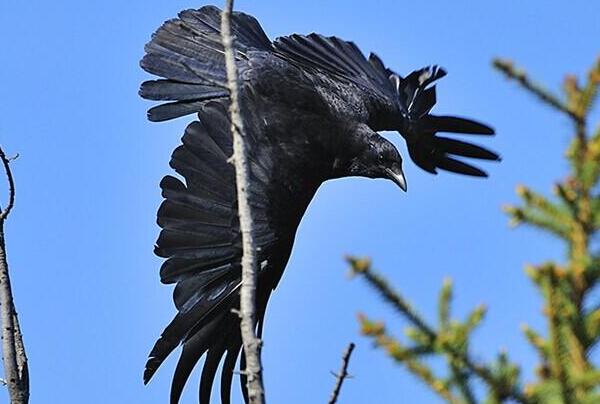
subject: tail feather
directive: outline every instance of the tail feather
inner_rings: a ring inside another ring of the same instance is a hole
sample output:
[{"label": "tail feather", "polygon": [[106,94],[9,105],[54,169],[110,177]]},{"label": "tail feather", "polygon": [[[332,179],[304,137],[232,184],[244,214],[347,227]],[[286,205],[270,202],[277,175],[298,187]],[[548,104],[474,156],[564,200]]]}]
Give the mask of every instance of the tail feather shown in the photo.
[{"label": "tail feather", "polygon": [[441,132],[482,135],[494,135],[494,130],[488,126],[478,122],[468,119],[449,116],[442,116],[428,115],[426,119],[422,123],[425,130]]},{"label": "tail feather", "polygon": [[[477,145],[436,135],[441,132],[464,134],[493,135],[495,130],[485,125],[468,119],[456,117],[431,115],[430,112],[436,102],[436,86],[430,86],[433,82],[446,75],[446,71],[436,66],[431,66],[412,72],[405,78],[394,73],[390,74],[390,79],[395,86],[398,94],[400,108],[404,116],[404,127],[399,131],[406,140],[410,157],[420,168],[436,175],[438,168],[465,175],[481,177],[488,176],[483,170],[459,160],[454,157],[462,157],[489,160],[500,160],[498,154]],[[378,66],[378,61],[374,59],[373,63]]]}]

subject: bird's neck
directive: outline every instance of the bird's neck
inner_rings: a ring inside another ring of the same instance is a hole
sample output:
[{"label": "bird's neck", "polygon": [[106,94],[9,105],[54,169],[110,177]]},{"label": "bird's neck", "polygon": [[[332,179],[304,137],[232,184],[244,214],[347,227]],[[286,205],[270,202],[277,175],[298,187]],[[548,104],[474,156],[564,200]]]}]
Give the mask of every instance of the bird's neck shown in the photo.
[{"label": "bird's neck", "polygon": [[331,169],[330,176],[326,179],[332,179],[345,177],[353,175],[350,169],[354,160],[363,154],[368,145],[368,140],[371,136],[378,135],[368,125],[361,123],[352,123],[354,124],[344,126],[344,130],[338,133],[330,147],[331,163]]}]

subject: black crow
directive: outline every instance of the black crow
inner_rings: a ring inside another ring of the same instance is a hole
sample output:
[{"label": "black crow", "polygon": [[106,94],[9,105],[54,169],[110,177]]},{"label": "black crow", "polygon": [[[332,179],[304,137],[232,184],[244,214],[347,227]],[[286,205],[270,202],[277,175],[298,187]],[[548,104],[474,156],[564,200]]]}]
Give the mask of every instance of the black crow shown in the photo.
[{"label": "black crow", "polygon": [[[436,66],[422,68],[403,77],[387,68],[374,53],[366,59],[355,44],[334,37],[293,35],[270,41],[255,18],[243,13],[233,13],[232,21],[250,171],[249,200],[254,213],[259,275],[257,298],[257,328],[260,336],[268,299],[281,277],[289,257],[298,225],[317,188],[326,180],[350,176],[390,179],[406,191],[401,157],[393,145],[376,132],[386,130],[397,130],[407,142],[410,157],[418,166],[431,173],[441,169],[473,176],[487,176],[483,171],[454,157],[498,160],[497,154],[476,145],[440,136],[438,132],[491,135],[494,131],[487,126],[467,119],[429,114],[436,101],[434,81],[444,76],[446,71]],[[221,375],[221,401],[229,404],[233,370],[241,349],[238,315],[231,311],[239,306],[241,242],[238,220],[234,168],[228,161],[232,151],[224,59],[220,35],[220,9],[208,5],[198,10],[187,10],[160,26],[147,45],[141,65],[144,70],[162,78],[143,83],[139,92],[143,98],[171,102],[152,107],[147,114],[151,121],[163,121],[194,113],[200,118],[186,128],[182,144],[173,153],[170,165],[186,182],[168,175],[160,182],[164,200],[158,212],[158,224],[162,229],[155,248],[156,254],[166,259],[160,271],[162,283],[175,283],[174,300],[178,313],[164,331],[152,350],[143,376],[147,383],[165,358],[181,344],[183,348],[172,382],[171,403],[177,403],[192,369],[202,356],[206,356],[200,382],[200,403],[208,403],[215,374],[221,359],[225,357]]]}]

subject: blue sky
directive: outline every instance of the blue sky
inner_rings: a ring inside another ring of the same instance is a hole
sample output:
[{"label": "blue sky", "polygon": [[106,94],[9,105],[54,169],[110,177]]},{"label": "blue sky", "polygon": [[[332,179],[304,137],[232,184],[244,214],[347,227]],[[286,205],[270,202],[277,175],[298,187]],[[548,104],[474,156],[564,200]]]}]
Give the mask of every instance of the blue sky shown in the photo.
[{"label": "blue sky", "polygon": [[[455,313],[461,317],[477,303],[487,303],[490,311],[474,342],[474,356],[486,360],[505,347],[530,376],[536,358],[521,336],[519,325],[524,322],[542,328],[540,300],[522,270],[523,264],[563,257],[560,243],[527,229],[510,230],[500,206],[515,201],[514,187],[521,182],[545,192],[567,170],[561,154],[570,138],[569,122],[533,100],[490,68],[493,56],[509,57],[557,91],[566,72],[582,74],[598,55],[599,7],[588,1],[472,2],[321,1],[279,2],[236,1],[236,8],[255,15],[271,38],[284,34],[318,32],[354,40],[364,52],[376,51],[391,68],[403,74],[433,62],[444,66],[450,74],[439,83],[437,112],[475,117],[494,126],[499,134],[486,144],[503,154],[503,163],[486,165],[492,178],[482,181],[445,174],[429,176],[404,159],[410,192],[403,194],[391,182],[349,178],[324,184],[301,224],[291,260],[267,312],[264,355],[267,395],[271,403],[325,402],[335,381],[329,372],[338,368],[342,351],[350,340],[358,343],[349,370],[354,376],[344,387],[340,403],[437,403],[438,399],[358,334],[357,311],[384,320],[400,336],[401,323],[360,280],[349,280],[343,254],[371,254],[377,267],[429,318],[434,320],[436,295],[445,276],[453,277],[456,286]],[[151,105],[137,97],[138,84],[149,77],[138,66],[145,42],[163,20],[174,17],[179,10],[204,4],[187,1],[70,1],[53,2],[4,0],[0,4],[0,142],[8,154],[21,153],[13,167],[17,189],[16,206],[5,228],[13,282],[30,361],[33,403],[166,403],[175,357],[170,358],[147,388],[140,381],[147,353],[174,313],[170,287],[158,283],[159,260],[151,249],[158,233],[154,215],[161,200],[157,183],[170,171],[167,162],[189,118],[161,124],[147,123],[144,112]],[[196,375],[186,391],[184,402],[196,402]],[[398,135],[390,133],[388,137],[407,155]]]}]

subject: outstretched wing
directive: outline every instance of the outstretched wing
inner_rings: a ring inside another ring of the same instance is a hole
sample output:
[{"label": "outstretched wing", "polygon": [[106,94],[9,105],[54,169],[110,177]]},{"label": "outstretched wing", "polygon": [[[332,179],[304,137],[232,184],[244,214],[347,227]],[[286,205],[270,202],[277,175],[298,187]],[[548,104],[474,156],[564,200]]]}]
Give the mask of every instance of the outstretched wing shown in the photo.
[{"label": "outstretched wing", "polygon": [[328,74],[353,83],[370,96],[375,96],[379,104],[383,104],[384,108],[391,110],[396,110],[397,100],[397,95],[389,76],[395,73],[385,67],[383,63],[377,55],[370,53],[368,60],[353,42],[343,40],[336,37],[326,37],[319,34],[313,33],[306,36],[297,34],[277,38],[273,44],[275,54],[283,58],[290,63],[298,65],[304,70]]},{"label": "outstretched wing", "polygon": [[[164,200],[158,212],[158,224],[162,228],[155,250],[156,254],[166,259],[160,271],[162,283],[175,283],[174,300],[178,313],[164,331],[152,350],[144,374],[144,381],[148,382],[158,368],[170,353],[181,344],[183,348],[172,380],[171,403],[177,403],[193,368],[202,356],[206,354],[200,384],[200,403],[208,403],[215,374],[221,359],[225,356],[221,377],[222,402],[228,404],[233,371],[241,346],[238,316],[231,309],[239,308],[240,260],[242,252],[237,209],[234,169],[228,160],[232,153],[230,125],[227,109],[222,103],[213,101],[203,105],[198,115],[201,120],[193,122],[186,129],[182,144],[173,153],[170,165],[185,181],[167,175],[161,183]],[[261,325],[268,298],[280,275],[282,258],[287,260],[288,246],[282,246],[267,210],[268,186],[272,165],[268,156],[259,155],[249,146],[250,174],[250,204],[254,214],[256,243],[260,265],[257,318]]]},{"label": "outstretched wing", "polygon": [[[214,6],[206,6],[196,10],[187,10],[180,12],[178,18],[167,21],[153,34],[152,39],[145,47],[146,53],[140,64],[143,69],[164,79],[146,81],[141,86],[140,95],[146,99],[172,102],[153,107],[148,112],[148,118],[152,121],[164,121],[196,112],[208,101],[228,97],[229,93],[226,87],[226,71],[220,33],[221,10]],[[244,13],[234,12],[232,16],[232,32],[235,37],[236,56],[240,69],[246,65],[246,53],[253,50],[271,51],[271,43],[255,18]]]}]

